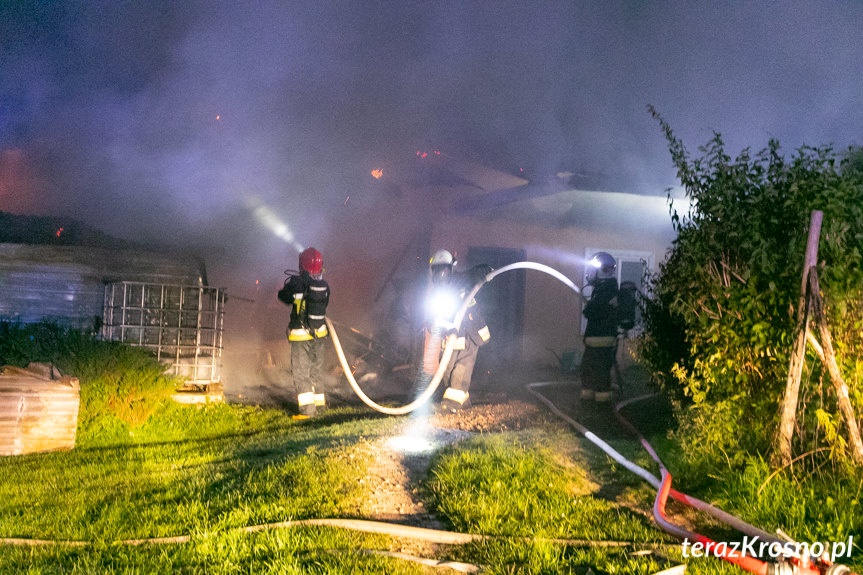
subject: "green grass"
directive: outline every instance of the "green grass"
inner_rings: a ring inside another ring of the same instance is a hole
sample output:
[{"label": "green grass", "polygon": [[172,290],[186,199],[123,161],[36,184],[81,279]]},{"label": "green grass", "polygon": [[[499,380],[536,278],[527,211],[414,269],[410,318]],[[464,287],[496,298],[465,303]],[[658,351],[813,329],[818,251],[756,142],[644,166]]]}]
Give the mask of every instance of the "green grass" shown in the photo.
[{"label": "green grass", "polygon": [[[656,555],[634,556],[633,551],[673,543],[672,539],[654,527],[647,518],[597,495],[598,486],[591,482],[573,458],[583,456],[561,446],[578,446],[578,440],[565,430],[535,431],[477,437],[448,450],[437,458],[427,489],[433,508],[458,531],[495,535],[499,538],[469,545],[463,552],[489,568],[491,573],[563,573],[586,572],[589,566],[597,573],[655,573],[666,563]],[[553,539],[632,542],[626,547],[570,546],[553,543]]]},{"label": "green grass", "polygon": [[798,541],[807,542],[846,542],[851,535],[855,541],[851,561],[845,560],[840,562],[863,569],[863,512],[860,501],[863,494],[863,476],[839,472],[826,473],[798,470],[797,474],[789,471],[772,476],[767,464],[759,459],[751,459],[743,470],[734,471],[726,470],[714,476],[704,495],[722,508],[768,531],[780,528]]},{"label": "green grass", "polygon": [[[172,430],[166,413],[140,429],[126,444],[77,449],[70,451],[0,459],[0,536],[111,542],[118,539],[157,537],[224,530],[233,527],[297,518],[347,515],[356,511],[362,493],[358,485],[367,464],[354,446],[362,439],[388,432],[394,421],[334,413],[329,424],[299,425],[287,417],[273,412],[216,405],[205,408],[174,406],[168,412],[178,417]],[[161,435],[156,428],[160,426],[169,430]]]},{"label": "green grass", "polygon": [[[348,409],[334,410],[318,421],[297,423],[278,411],[222,405],[203,407],[168,405],[119,444],[0,459],[0,537],[92,541],[88,547],[0,547],[0,573],[51,573],[342,573],[418,573],[417,565],[361,553],[362,548],[387,549],[387,539],[323,528],[297,527],[252,534],[238,533],[234,528],[303,518],[356,516],[364,493],[360,481],[369,466],[367,451],[356,446],[390,432],[398,421]],[[193,540],[182,544],[128,546],[117,544],[118,540],[187,535]]]},{"label": "green grass", "polygon": [[[358,409],[335,410],[320,420],[297,422],[278,411],[225,405],[198,407],[168,404],[145,423],[115,438],[119,443],[107,444],[107,434],[99,445],[66,452],[0,458],[0,536],[92,541],[88,548],[0,546],[0,573],[423,573],[431,570],[399,559],[366,554],[363,549],[387,550],[394,544],[389,538],[324,528],[298,527],[243,534],[235,528],[290,519],[356,516],[365,493],[359,480],[369,470],[368,450],[356,448],[365,442],[393,433],[401,418],[386,418]],[[684,561],[674,540],[653,526],[651,519],[616,502],[628,498],[644,511],[651,509],[653,491],[580,437],[560,425],[540,429],[476,436],[438,453],[423,491],[429,506],[456,531],[488,534],[494,538],[439,551],[440,556],[482,565],[488,573],[603,573],[650,574]],[[858,490],[837,491],[835,501],[815,509],[805,490],[781,475],[770,480],[759,499],[752,498],[766,471],[755,469],[726,484],[721,506],[760,526],[783,525],[798,536],[815,532],[793,532],[800,521],[820,521],[837,535],[859,528],[856,509],[839,502],[857,499]],[[688,573],[741,573],[738,569],[718,560],[689,559]],[[117,540],[191,534],[192,540],[183,544],[123,546]],[[633,542],[625,547],[561,545],[551,539],[583,539]],[[650,463],[634,443],[618,437],[613,445],[646,466]],[[834,524],[834,517],[845,518],[851,527]],[[651,555],[633,554],[650,548]]]},{"label": "green grass", "polygon": [[552,437],[543,434],[510,434],[482,437],[466,442],[442,455],[434,469],[429,488],[437,511],[459,531],[526,537],[658,542],[666,539],[641,516],[590,495],[591,489],[582,471],[576,467],[566,467],[555,460],[550,445],[571,443],[573,439],[562,434]]},{"label": "green grass", "polygon": [[7,546],[0,549],[0,573],[53,574],[62,573],[77,574],[202,574],[213,575],[270,573],[275,574],[332,574],[355,573],[412,575],[430,572],[416,564],[393,558],[368,554],[365,549],[387,549],[388,538],[326,528],[297,527],[252,534],[226,533],[202,535],[185,544],[150,546],[125,546],[103,545],[81,548],[47,547],[32,548]]},{"label": "green grass", "polygon": [[[228,405],[185,406],[163,401],[171,386],[152,359],[136,351],[120,350],[76,333],[64,341],[55,326],[8,331],[0,352],[23,362],[49,357],[76,370],[82,384],[82,406],[77,447],[73,451],[0,458],[0,537],[87,541],[89,546],[0,546],[0,573],[427,573],[433,570],[399,559],[365,553],[396,547],[390,538],[325,528],[296,527],[244,534],[238,528],[293,519],[358,516],[367,486],[360,482],[373,462],[366,442],[392,434],[403,419],[381,416],[364,409],[338,409],[317,420],[297,422],[281,411]],[[676,541],[656,528],[649,516],[655,491],[565,425],[546,425],[524,431],[477,436],[440,452],[421,488],[428,507],[455,530],[493,536],[468,545],[440,549],[438,556],[482,565],[487,573],[562,574],[606,573],[649,574],[684,561]],[[767,481],[769,470],[760,460],[743,469],[716,469],[696,476],[686,466],[679,445],[666,436],[668,410],[660,404],[631,406],[628,416],[647,433],[675,475],[676,488],[714,503],[767,530],[779,526],[802,541],[863,539],[863,517],[858,502],[863,492],[863,480],[835,469],[781,474]],[[627,457],[656,474],[657,468],[640,446],[618,428],[607,414],[587,412],[576,417]],[[689,559],[687,570],[695,574],[742,572],[716,559]],[[181,544],[127,546],[118,540],[190,535],[192,540]],[[564,545],[553,539],[631,542],[623,547]],[[707,521],[698,528],[717,540],[732,540],[734,533]],[[850,564],[860,570],[859,546]]]}]

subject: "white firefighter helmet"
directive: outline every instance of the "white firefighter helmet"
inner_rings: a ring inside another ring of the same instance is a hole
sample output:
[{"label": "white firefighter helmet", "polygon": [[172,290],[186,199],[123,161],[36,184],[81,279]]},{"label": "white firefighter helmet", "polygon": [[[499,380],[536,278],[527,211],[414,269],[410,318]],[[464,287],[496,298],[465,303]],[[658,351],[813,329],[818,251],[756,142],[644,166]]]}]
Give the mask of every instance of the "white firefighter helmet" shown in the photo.
[{"label": "white firefighter helmet", "polygon": [[449,251],[441,249],[436,251],[430,259],[429,267],[431,278],[434,283],[440,283],[448,281],[449,277],[451,276],[453,267],[457,262]]},{"label": "white firefighter helmet", "polygon": [[615,258],[611,255],[605,252],[598,252],[591,257],[588,263],[588,268],[587,272],[588,284],[598,280],[614,278],[617,264]]}]

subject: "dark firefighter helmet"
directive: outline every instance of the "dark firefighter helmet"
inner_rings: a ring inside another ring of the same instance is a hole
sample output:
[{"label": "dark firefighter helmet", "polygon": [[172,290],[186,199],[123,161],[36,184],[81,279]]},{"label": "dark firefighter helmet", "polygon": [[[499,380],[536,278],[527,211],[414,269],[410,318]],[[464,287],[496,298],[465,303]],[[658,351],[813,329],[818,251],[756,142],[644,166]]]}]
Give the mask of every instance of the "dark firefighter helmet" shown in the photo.
[{"label": "dark firefighter helmet", "polygon": [[452,274],[453,267],[457,263],[452,254],[446,250],[437,250],[430,259],[429,267],[432,283],[444,283],[448,281]]},{"label": "dark firefighter helmet", "polygon": [[305,271],[314,276],[322,274],[323,269],[322,260],[322,256],[320,252],[311,246],[299,254],[299,267],[301,272]]},{"label": "dark firefighter helmet", "polygon": [[591,257],[588,263],[587,278],[589,284],[598,280],[614,278],[617,264],[615,258],[606,252],[598,252]]}]

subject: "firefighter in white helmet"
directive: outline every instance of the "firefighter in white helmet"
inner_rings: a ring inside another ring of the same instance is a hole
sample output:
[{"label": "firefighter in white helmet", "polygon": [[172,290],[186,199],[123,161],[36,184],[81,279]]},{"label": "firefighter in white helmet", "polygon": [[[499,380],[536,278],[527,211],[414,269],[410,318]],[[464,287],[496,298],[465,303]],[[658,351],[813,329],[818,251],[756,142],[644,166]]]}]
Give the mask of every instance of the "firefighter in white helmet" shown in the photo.
[{"label": "firefighter in white helmet", "polygon": [[284,286],[278,293],[278,299],[291,307],[290,323],[286,331],[288,339],[291,343],[291,358],[293,382],[297,395],[299,415],[293,417],[302,419],[313,417],[326,408],[325,385],[326,374],[322,371],[328,331],[325,321],[325,315],[330,295],[330,289],[328,283],[322,279],[323,266],[321,253],[314,248],[308,248],[299,255],[299,274],[289,276],[286,280]]},{"label": "firefighter in white helmet", "polygon": [[[453,349],[453,353],[442,381],[443,395],[440,406],[443,411],[456,411],[470,406],[469,389],[479,348],[489,341],[490,337],[489,329],[481,315],[475,300],[471,300],[462,322]],[[431,321],[438,321],[450,326],[456,313],[475,284],[487,275],[492,269],[484,265],[476,266],[466,274],[455,274],[454,269],[457,262],[448,250],[438,250],[431,257],[429,267],[430,281],[427,313]]]},{"label": "firefighter in white helmet", "polygon": [[587,322],[584,334],[585,349],[581,364],[581,379],[582,385],[581,396],[582,400],[594,400],[599,404],[609,405],[612,399],[611,382],[611,372],[614,365],[618,327],[617,301],[618,295],[618,284],[616,276],[616,259],[606,252],[597,252],[588,263],[587,282],[593,288],[589,301],[585,304],[583,312]]}]

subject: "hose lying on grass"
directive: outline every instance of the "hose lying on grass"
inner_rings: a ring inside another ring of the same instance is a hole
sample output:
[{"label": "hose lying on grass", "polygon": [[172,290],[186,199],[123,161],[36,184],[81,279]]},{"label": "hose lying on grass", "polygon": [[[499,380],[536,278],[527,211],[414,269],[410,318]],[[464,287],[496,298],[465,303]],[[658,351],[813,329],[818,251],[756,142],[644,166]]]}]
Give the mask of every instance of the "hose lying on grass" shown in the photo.
[{"label": "hose lying on grass", "polygon": [[[785,541],[751,525],[734,516],[698,499],[671,489],[671,476],[656,452],[636,428],[621,415],[620,410],[629,404],[655,396],[651,394],[629,399],[616,405],[614,411],[616,417],[628,430],[636,436],[642,446],[659,467],[661,479],[626,458],[592,432],[557,408],[550,400],[538,392],[537,388],[561,382],[537,382],[527,385],[527,389],[555,414],[577,430],[586,438],[627,469],[645,480],[657,490],[653,511],[655,521],[665,531],[681,539],[703,544],[706,549],[717,548],[717,543],[702,535],[686,529],[669,521],[665,513],[665,505],[669,496],[678,501],[706,513],[741,532],[766,542],[779,544],[782,551],[786,552]],[[757,575],[853,575],[846,566],[831,563],[823,557],[819,558],[800,557],[790,553],[786,554],[787,561],[768,563],[729,549],[721,558]]]},{"label": "hose lying on grass", "polygon": [[[553,412],[567,421],[587,438],[628,470],[642,478],[657,489],[653,512],[655,521],[662,529],[679,538],[706,545],[708,550],[717,543],[702,535],[688,530],[669,521],[665,514],[665,506],[668,496],[708,514],[747,535],[757,537],[766,542],[779,544],[783,552],[787,551],[782,540],[698,499],[671,489],[671,476],[656,452],[637,430],[620,415],[619,411],[625,404],[616,406],[615,413],[624,425],[638,437],[641,444],[659,467],[661,477],[657,477],[624,457],[609,445],[576,421],[568,417],[535,389],[554,382],[538,382],[528,385],[528,390],[549,407]],[[849,573],[846,567],[832,565],[822,558],[816,558],[817,566],[807,557],[798,557],[786,552],[786,561],[770,564],[734,551],[728,551],[722,558],[747,570],[762,575],[777,573],[795,573],[799,575],[813,575]],[[431,382],[423,393],[412,403],[401,408],[386,408],[371,401],[362,391],[354,379],[337,339],[335,332],[331,329],[341,364],[352,387],[357,394],[367,405],[383,413],[400,414],[408,413],[429,399],[438,385],[451,357],[454,334],[448,337],[441,361]],[[553,276],[583,298],[581,291],[571,280],[553,268],[533,262],[517,262],[493,271],[475,285],[456,315],[453,324],[458,329],[470,303],[484,285],[503,273],[518,269],[533,269]],[[639,400],[643,397],[630,400],[626,404]]]},{"label": "hose lying on grass", "polygon": [[[446,531],[371,520],[326,518],[313,518],[309,519],[278,522],[229,529],[225,532],[250,533],[284,528],[316,526],[337,528],[404,538],[446,545],[461,545],[481,540],[500,539],[504,537]],[[525,537],[516,539],[552,543],[577,547],[587,546],[608,547],[629,547],[647,549],[656,549],[677,546],[672,544],[654,543],[645,543],[630,541],[597,541],[581,539],[546,539]],[[60,546],[77,547],[93,545],[92,541],[51,540],[20,538],[2,538],[0,544],[28,546],[56,545]],[[170,537],[118,540],[114,544],[130,546],[148,545],[181,544],[191,542],[195,537],[190,534]]]}]

